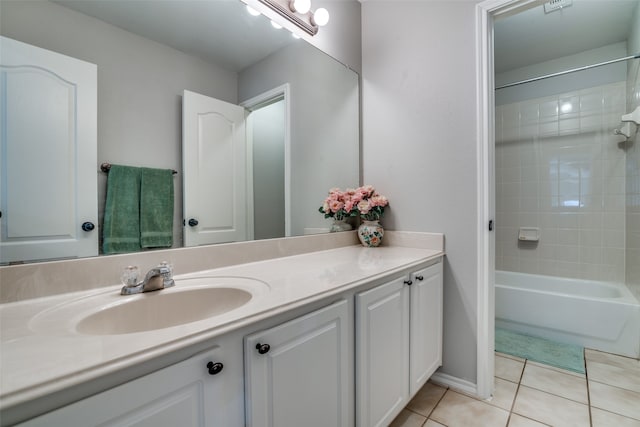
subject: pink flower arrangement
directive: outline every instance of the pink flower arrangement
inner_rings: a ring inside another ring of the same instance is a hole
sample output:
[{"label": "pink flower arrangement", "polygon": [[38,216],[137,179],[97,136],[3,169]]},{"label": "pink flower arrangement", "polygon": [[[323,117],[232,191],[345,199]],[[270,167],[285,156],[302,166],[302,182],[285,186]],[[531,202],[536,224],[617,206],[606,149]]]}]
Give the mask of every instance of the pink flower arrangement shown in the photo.
[{"label": "pink flower arrangement", "polygon": [[374,187],[370,185],[366,185],[355,189],[347,189],[344,191],[338,188],[332,188],[319,210],[327,218],[333,218],[339,220],[360,215],[365,220],[379,220],[383,215],[384,209],[389,203],[387,198],[377,193]]}]

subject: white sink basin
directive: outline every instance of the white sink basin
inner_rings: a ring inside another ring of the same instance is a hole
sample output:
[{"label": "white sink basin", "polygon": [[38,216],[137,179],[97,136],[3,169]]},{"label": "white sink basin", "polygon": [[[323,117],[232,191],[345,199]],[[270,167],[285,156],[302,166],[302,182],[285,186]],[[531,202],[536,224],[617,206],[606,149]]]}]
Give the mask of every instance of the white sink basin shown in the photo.
[{"label": "white sink basin", "polygon": [[201,277],[188,279],[177,279],[174,287],[157,291],[125,296],[112,292],[95,294],[58,305],[36,315],[29,324],[32,329],[41,332],[51,332],[62,325],[67,331],[87,335],[116,335],[150,331],[182,325],[211,318],[229,313],[250,303],[256,296],[265,292],[269,288],[267,284],[259,280],[240,277]]}]

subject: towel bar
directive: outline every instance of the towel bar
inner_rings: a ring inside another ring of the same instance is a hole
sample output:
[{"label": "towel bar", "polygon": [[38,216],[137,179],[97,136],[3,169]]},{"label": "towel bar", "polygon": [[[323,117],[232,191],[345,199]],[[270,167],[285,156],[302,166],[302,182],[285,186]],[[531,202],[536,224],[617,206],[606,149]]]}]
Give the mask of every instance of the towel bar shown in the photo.
[{"label": "towel bar", "polygon": [[[100,168],[102,172],[108,173],[111,168],[111,164],[106,162],[101,164]],[[176,175],[178,173],[176,170],[172,170],[172,174]]]}]

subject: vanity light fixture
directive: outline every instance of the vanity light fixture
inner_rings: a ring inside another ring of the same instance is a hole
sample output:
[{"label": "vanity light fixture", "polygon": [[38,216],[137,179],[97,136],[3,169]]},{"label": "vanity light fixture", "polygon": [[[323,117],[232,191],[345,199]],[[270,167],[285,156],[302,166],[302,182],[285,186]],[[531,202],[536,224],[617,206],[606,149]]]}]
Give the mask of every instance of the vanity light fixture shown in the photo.
[{"label": "vanity light fixture", "polygon": [[319,27],[327,24],[329,20],[329,12],[324,8],[318,8],[315,12],[311,10],[311,0],[258,0],[312,36],[317,34]]},{"label": "vanity light fixture", "polygon": [[329,21],[329,15],[328,11],[324,8],[320,8],[315,11],[315,12],[311,17],[311,22],[316,24],[318,26],[326,26]]},{"label": "vanity light fixture", "polygon": [[309,0],[291,0],[289,4],[290,8],[292,12],[297,12],[301,14],[305,14],[309,12],[311,8],[311,1]]},{"label": "vanity light fixture", "polygon": [[261,15],[261,13],[255,9],[248,5],[246,5],[246,8],[249,14],[253,16],[257,16]]}]

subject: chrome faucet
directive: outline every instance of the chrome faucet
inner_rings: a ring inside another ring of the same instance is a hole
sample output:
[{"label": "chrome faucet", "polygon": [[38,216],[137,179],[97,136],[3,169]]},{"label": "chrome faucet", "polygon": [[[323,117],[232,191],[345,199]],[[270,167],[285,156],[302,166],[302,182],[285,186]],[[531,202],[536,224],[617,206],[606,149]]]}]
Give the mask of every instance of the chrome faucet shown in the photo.
[{"label": "chrome faucet", "polygon": [[127,267],[123,276],[123,282],[125,285],[121,290],[121,295],[128,295],[159,290],[170,287],[175,285],[172,275],[172,270],[171,265],[166,262],[163,262],[157,266],[150,269],[141,282],[137,283],[137,267]]}]

